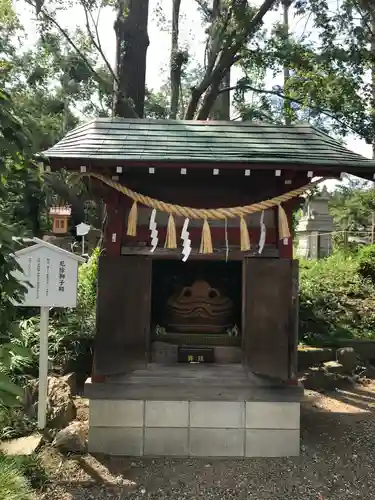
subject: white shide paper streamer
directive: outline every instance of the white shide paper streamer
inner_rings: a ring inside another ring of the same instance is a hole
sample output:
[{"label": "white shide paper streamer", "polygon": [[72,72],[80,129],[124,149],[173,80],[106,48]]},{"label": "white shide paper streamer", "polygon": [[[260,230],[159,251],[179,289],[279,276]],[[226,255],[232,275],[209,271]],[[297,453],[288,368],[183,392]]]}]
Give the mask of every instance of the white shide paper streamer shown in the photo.
[{"label": "white shide paper streamer", "polygon": [[156,220],[156,209],[153,209],[150,217],[149,228],[151,232],[151,248],[150,252],[154,252],[158,244],[158,234]]},{"label": "white shide paper streamer", "polygon": [[264,211],[262,211],[260,219],[260,230],[261,230],[259,242],[259,248],[258,252],[260,255],[263,251],[266,239],[266,227],[264,223]]},{"label": "white shide paper streamer", "polygon": [[186,218],[184,222],[183,227],[181,233],[181,238],[183,242],[183,248],[182,253],[183,257],[181,261],[186,262],[191,252],[191,241],[189,238],[189,233],[187,230],[189,222],[189,218]]}]

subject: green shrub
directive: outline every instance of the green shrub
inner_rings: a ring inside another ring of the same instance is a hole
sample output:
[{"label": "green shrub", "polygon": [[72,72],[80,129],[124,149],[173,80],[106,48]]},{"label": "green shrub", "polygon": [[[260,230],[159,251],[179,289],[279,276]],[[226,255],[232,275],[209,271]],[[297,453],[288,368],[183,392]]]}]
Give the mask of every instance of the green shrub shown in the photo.
[{"label": "green shrub", "polygon": [[0,409],[0,440],[15,438],[23,436],[32,432],[36,429],[36,422],[28,417],[25,413],[22,407],[7,407],[1,404]]},{"label": "green shrub", "polygon": [[362,277],[371,279],[375,284],[375,245],[368,245],[361,248],[358,254],[358,271]]},{"label": "green shrub", "polygon": [[358,257],[338,252],[327,258],[317,261],[300,261],[300,340],[310,344],[316,344],[336,338],[357,338],[368,339],[375,338],[375,288],[373,283],[359,274],[358,269]]},{"label": "green shrub", "polygon": [[0,455],[0,496],[1,500],[31,500],[35,498],[30,484],[26,477],[22,473],[15,460]]},{"label": "green shrub", "polygon": [[42,489],[46,484],[49,480],[48,474],[43,466],[40,458],[35,454],[28,456],[23,456],[23,455],[12,457],[11,461],[15,464],[18,469],[26,478],[33,489]]}]

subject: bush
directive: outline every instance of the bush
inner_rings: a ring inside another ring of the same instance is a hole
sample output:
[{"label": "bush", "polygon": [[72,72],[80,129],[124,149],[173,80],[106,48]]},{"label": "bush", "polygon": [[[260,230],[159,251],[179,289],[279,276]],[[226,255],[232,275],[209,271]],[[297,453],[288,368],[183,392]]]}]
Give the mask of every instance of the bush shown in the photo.
[{"label": "bush", "polygon": [[26,477],[22,473],[15,460],[0,455],[0,496],[1,500],[31,500],[35,498],[30,484]]},{"label": "bush", "polygon": [[375,284],[375,245],[368,245],[361,248],[358,254],[358,271],[362,277],[371,279]]},{"label": "bush", "polygon": [[358,257],[338,252],[327,258],[317,261],[300,261],[300,340],[310,344],[319,344],[324,341],[341,338],[375,339],[375,288],[373,283],[358,272]]},{"label": "bush", "polygon": [[36,422],[29,418],[25,413],[22,407],[6,407],[2,405],[0,407],[0,440],[15,438],[23,436],[32,432],[36,429]]},{"label": "bush", "polygon": [[35,454],[28,456],[22,456],[22,455],[13,457],[10,459],[16,466],[22,475],[25,476],[29,483],[33,489],[42,489],[46,484],[50,480],[43,466],[40,458]]}]

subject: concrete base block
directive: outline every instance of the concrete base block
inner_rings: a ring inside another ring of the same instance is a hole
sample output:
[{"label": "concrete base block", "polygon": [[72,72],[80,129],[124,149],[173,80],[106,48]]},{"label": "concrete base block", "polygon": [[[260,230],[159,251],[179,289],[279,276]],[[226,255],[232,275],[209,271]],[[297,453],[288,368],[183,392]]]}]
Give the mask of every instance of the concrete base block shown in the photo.
[{"label": "concrete base block", "polygon": [[300,404],[291,402],[246,402],[246,428],[251,429],[298,429],[300,424]]},{"label": "concrete base block", "polygon": [[190,427],[215,428],[243,428],[245,419],[245,406],[244,402],[190,402]]},{"label": "concrete base block", "polygon": [[244,429],[214,429],[192,428],[190,430],[190,457],[244,457]]},{"label": "concrete base block", "polygon": [[91,453],[137,457],[142,456],[209,457],[271,457],[298,456],[300,445],[300,402],[256,401],[218,401],[164,400],[98,399],[90,401],[90,421],[88,447]]},{"label": "concrete base block", "polygon": [[140,400],[91,400],[90,403],[89,410],[90,426],[109,427],[143,427],[144,423],[144,402]]},{"label": "concrete base block", "polygon": [[143,456],[143,428],[104,427],[89,427],[88,450],[91,453],[101,453],[110,455],[127,456]]},{"label": "concrete base block", "polygon": [[300,452],[300,431],[298,430],[251,429],[246,431],[246,440],[245,457],[275,457],[298,456]]},{"label": "concrete base block", "polygon": [[145,427],[178,427],[187,428],[189,419],[189,401],[146,401],[145,416]]},{"label": "concrete base block", "polygon": [[145,428],[144,455],[147,456],[170,456],[187,457],[189,453],[188,440],[188,428],[162,428]]}]

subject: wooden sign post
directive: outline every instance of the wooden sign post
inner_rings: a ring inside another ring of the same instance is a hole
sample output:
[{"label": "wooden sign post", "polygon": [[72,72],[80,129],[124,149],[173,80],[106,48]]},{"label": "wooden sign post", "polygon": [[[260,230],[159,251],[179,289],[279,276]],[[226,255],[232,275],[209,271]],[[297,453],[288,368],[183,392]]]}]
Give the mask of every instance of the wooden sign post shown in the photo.
[{"label": "wooden sign post", "polygon": [[12,273],[16,278],[25,285],[27,289],[22,303],[18,303],[17,306],[32,307],[40,307],[40,343],[39,366],[39,389],[38,412],[38,428],[43,430],[46,426],[47,394],[48,384],[48,338],[49,312],[51,307],[65,307],[72,308],[76,307],[78,275],[78,263],[86,261],[83,258],[49,243],[36,238],[22,240],[35,243],[14,253],[15,257],[22,270]]}]

